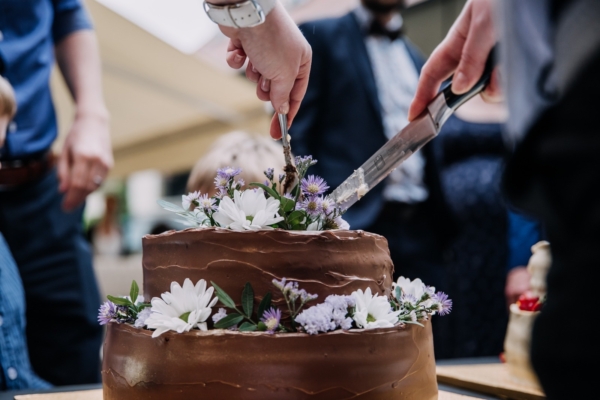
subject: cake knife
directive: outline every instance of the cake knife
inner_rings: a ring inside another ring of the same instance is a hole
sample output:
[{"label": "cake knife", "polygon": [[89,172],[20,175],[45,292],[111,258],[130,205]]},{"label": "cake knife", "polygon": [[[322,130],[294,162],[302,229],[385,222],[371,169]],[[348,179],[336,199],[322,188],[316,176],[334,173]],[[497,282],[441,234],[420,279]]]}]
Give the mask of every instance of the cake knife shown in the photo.
[{"label": "cake knife", "polygon": [[405,160],[438,135],[441,128],[448,118],[463,104],[484,90],[491,78],[492,72],[495,66],[494,57],[495,47],[488,57],[484,71],[480,79],[471,90],[466,93],[459,95],[454,94],[451,89],[452,80],[446,85],[419,116],[393,137],[329,195],[341,209],[346,210],[354,204],[387,176]]},{"label": "cake knife", "polygon": [[283,190],[284,194],[290,192],[296,185],[298,181],[298,175],[296,167],[293,164],[291,153],[290,137],[288,131],[288,122],[286,114],[279,113],[278,116],[279,123],[282,136],[282,142],[285,162],[286,164],[284,168],[285,176],[285,180]]}]

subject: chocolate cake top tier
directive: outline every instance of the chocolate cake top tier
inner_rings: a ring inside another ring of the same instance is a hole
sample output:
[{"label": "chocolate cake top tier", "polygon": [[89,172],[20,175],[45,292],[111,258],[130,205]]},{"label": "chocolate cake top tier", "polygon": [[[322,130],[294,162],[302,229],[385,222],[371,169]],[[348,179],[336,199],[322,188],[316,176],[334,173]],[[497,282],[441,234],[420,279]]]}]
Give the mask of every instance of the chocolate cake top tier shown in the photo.
[{"label": "chocolate cake top tier", "polygon": [[171,281],[178,281],[181,285],[186,278],[190,278],[194,284],[200,279],[214,282],[228,293],[234,300],[239,301],[245,283],[250,281],[258,298],[271,291],[275,305],[283,301],[279,292],[272,284],[272,279],[297,281],[302,289],[319,296],[315,303],[324,301],[329,294],[351,294],[354,290],[370,287],[373,292],[388,295],[391,290],[393,266],[389,253],[387,240],[382,236],[362,231],[329,231],[307,232],[276,230],[238,232],[219,228],[204,228],[168,232],[158,235],[148,235],[143,238],[144,295],[146,302],[170,289]]}]

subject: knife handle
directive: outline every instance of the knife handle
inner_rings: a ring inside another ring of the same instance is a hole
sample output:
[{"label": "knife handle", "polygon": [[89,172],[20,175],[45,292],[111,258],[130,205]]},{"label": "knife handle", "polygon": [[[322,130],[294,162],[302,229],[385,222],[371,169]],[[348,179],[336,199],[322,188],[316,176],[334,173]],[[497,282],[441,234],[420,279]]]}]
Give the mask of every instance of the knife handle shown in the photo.
[{"label": "knife handle", "polygon": [[482,76],[474,86],[466,93],[458,95],[453,93],[451,89],[452,83],[452,76],[449,82],[432,101],[428,106],[428,110],[433,119],[438,131],[450,116],[455,111],[463,104],[484,90],[491,80],[491,76],[496,64],[496,59],[495,55],[497,46],[496,44],[491,50],[488,56]]},{"label": "knife handle", "polygon": [[489,83],[494,69],[497,64],[496,61],[497,44],[491,50],[488,56],[482,76],[472,88],[465,93],[458,95],[452,92],[452,77],[450,81],[442,91],[447,105],[452,111],[456,111],[460,106],[478,94],[482,92]]}]

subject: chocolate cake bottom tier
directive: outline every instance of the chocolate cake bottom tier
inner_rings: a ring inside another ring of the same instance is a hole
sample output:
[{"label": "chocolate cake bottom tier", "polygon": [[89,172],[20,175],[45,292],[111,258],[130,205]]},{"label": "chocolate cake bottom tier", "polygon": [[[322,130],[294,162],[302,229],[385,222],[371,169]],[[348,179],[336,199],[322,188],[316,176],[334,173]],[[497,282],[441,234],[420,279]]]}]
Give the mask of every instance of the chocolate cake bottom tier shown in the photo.
[{"label": "chocolate cake bottom tier", "polygon": [[329,400],[346,399],[387,399],[422,400],[437,399],[438,395],[431,325],[427,321],[424,327],[416,325],[373,330],[336,331],[312,336],[304,333],[270,334],[262,332],[237,332],[225,330],[194,331],[182,334],[168,332],[153,340],[152,332],[123,324],[111,323],[107,325],[102,372],[104,400],[167,399],[236,399],[240,400],[299,399]]}]

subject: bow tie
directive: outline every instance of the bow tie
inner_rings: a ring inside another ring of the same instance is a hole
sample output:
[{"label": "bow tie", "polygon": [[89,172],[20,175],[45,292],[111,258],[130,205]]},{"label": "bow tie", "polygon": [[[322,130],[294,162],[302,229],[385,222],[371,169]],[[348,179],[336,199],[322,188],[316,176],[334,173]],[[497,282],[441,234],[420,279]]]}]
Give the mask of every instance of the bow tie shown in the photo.
[{"label": "bow tie", "polygon": [[392,41],[398,39],[403,33],[402,29],[394,30],[389,30],[384,26],[376,19],[374,19],[369,29],[368,34],[374,36],[379,36],[388,37]]}]

